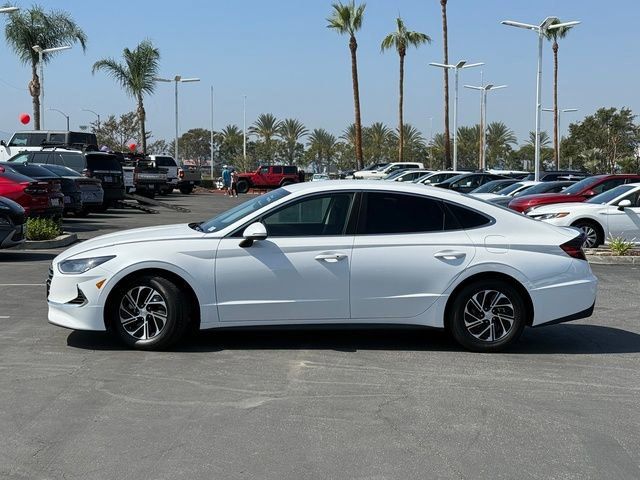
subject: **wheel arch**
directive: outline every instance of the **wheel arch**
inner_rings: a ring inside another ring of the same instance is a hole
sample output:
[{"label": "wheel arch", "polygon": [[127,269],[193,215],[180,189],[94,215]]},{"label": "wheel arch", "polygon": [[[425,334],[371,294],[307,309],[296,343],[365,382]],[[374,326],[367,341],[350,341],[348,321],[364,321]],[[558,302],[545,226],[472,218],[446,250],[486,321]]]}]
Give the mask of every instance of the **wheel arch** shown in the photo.
[{"label": "wheel arch", "polygon": [[527,315],[526,322],[526,326],[531,326],[533,322],[535,315],[533,302],[529,293],[525,286],[518,280],[512,276],[501,272],[482,272],[471,275],[458,283],[449,295],[444,310],[444,326],[447,331],[451,320],[451,308],[457,296],[462,289],[468,285],[479,281],[500,280],[504,281],[515,287],[520,294],[527,307],[526,311]]},{"label": "wheel arch", "polygon": [[603,225],[597,220],[591,217],[581,217],[576,219],[571,222],[570,226],[575,226],[579,223],[587,223],[593,225],[597,229],[601,239],[604,244],[606,238],[605,229]]},{"label": "wheel arch", "polygon": [[107,330],[111,330],[111,310],[114,306],[113,298],[119,287],[134,278],[143,275],[159,276],[175,283],[178,288],[186,294],[189,299],[189,303],[192,307],[191,309],[192,317],[190,320],[191,327],[195,328],[199,328],[201,320],[201,303],[196,293],[187,280],[177,273],[158,267],[146,267],[129,272],[119,279],[113,284],[106,297],[105,302],[105,307],[103,311],[103,319]]}]

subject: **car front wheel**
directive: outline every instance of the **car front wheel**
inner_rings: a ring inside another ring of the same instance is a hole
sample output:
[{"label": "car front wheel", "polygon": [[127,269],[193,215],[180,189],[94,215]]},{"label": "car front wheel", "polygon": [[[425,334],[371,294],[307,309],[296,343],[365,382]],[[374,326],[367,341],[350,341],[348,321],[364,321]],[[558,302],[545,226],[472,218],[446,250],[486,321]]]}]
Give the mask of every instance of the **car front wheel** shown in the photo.
[{"label": "car front wheel", "polygon": [[111,327],[123,343],[130,347],[145,350],[156,350],[166,348],[178,341],[184,332],[189,320],[188,299],[174,283],[164,277],[144,275],[131,280],[117,289],[109,300],[110,309],[108,313]]},{"label": "car front wheel", "polygon": [[456,295],[451,309],[450,330],[455,340],[464,347],[470,350],[480,352],[493,352],[502,350],[512,344],[520,337],[526,322],[525,303],[520,293],[508,283],[500,280],[474,282],[466,286]]},{"label": "car front wheel", "polygon": [[249,183],[245,180],[238,180],[237,182],[236,189],[237,187],[237,192],[241,194],[247,193],[249,189]]},{"label": "car front wheel", "polygon": [[578,221],[571,225],[579,229],[583,232],[585,236],[585,240],[583,246],[586,248],[596,248],[604,242],[603,234],[601,230],[595,223],[588,221]]}]

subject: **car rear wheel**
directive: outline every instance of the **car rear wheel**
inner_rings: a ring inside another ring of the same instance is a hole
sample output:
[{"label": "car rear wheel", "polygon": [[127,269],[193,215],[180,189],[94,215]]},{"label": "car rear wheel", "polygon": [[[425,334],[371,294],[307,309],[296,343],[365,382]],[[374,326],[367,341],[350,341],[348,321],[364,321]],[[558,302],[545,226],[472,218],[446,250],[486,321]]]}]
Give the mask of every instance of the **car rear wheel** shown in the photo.
[{"label": "car rear wheel", "polygon": [[593,222],[582,220],[584,221],[577,221],[571,225],[580,229],[584,233],[585,237],[585,241],[583,245],[586,248],[595,248],[602,244],[604,240],[603,235],[602,229],[597,225]]},{"label": "car rear wheel", "polygon": [[237,192],[243,194],[248,192],[249,188],[249,183],[245,180],[242,179],[237,181],[237,186],[236,184]]},{"label": "car rear wheel", "polygon": [[108,313],[111,327],[123,343],[130,347],[145,350],[156,350],[166,348],[178,341],[182,336],[189,321],[188,299],[180,289],[171,281],[163,277],[144,275],[131,280],[117,289],[109,300],[110,309]]},{"label": "car rear wheel", "polygon": [[451,309],[452,317],[450,323],[450,330],[455,340],[464,347],[470,350],[480,352],[493,352],[502,350],[510,345],[519,338],[525,326],[526,320],[526,309],[524,300],[518,290],[502,280],[477,281],[466,286],[456,295]]},{"label": "car rear wheel", "polygon": [[187,195],[192,193],[193,191],[193,187],[192,185],[188,185],[186,186],[181,186],[179,189],[181,193]]}]

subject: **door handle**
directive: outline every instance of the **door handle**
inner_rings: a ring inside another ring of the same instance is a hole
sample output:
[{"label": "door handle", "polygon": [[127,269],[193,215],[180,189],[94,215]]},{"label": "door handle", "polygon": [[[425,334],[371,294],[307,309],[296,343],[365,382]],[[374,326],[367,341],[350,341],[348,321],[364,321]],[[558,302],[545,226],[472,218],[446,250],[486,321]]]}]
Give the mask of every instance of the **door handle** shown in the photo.
[{"label": "door handle", "polygon": [[454,260],[462,258],[466,256],[467,255],[463,252],[456,251],[452,251],[448,250],[450,251],[441,251],[434,254],[434,257],[439,259],[450,260]]},{"label": "door handle", "polygon": [[347,258],[347,255],[342,253],[337,253],[333,254],[320,254],[316,256],[315,255],[315,260],[328,262],[329,263],[334,263],[344,259]]}]

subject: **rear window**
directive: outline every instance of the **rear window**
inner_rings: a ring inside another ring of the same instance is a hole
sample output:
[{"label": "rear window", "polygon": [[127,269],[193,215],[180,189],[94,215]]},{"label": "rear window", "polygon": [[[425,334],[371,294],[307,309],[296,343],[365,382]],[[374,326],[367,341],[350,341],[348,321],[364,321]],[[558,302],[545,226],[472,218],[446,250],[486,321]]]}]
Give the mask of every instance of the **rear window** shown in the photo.
[{"label": "rear window", "polygon": [[121,171],[122,168],[120,163],[115,155],[103,154],[87,154],[86,157],[87,163],[87,167],[91,170],[108,170]]},{"label": "rear window", "polygon": [[444,202],[446,210],[445,221],[445,230],[466,229],[477,228],[482,226],[489,225],[492,221],[490,218],[480,213],[468,208],[456,204]]},{"label": "rear window", "polygon": [[82,175],[76,171],[67,167],[60,165],[53,164],[49,164],[42,168],[44,168],[60,176],[75,177],[81,177]]},{"label": "rear window", "polygon": [[155,161],[156,166],[161,167],[176,167],[177,165],[175,161],[172,157],[157,157],[156,156]]},{"label": "rear window", "polygon": [[31,178],[22,174],[11,171],[8,169],[6,169],[5,172],[1,173],[0,174],[1,175],[5,178],[17,183],[32,183],[34,180]]},{"label": "rear window", "polygon": [[53,177],[57,175],[38,165],[28,164],[17,164],[11,167],[17,171],[22,174],[32,178],[47,177]]},{"label": "rear window", "polygon": [[49,142],[54,143],[61,143],[61,144],[65,143],[66,139],[65,140],[66,135],[63,133],[50,133],[49,136]]},{"label": "rear window", "polygon": [[73,132],[69,132],[69,143],[72,144],[95,145],[97,145],[97,140],[96,135],[91,133]]},{"label": "rear window", "polygon": [[287,175],[293,174],[297,174],[297,167],[295,166],[284,166],[283,169],[283,173]]}]

